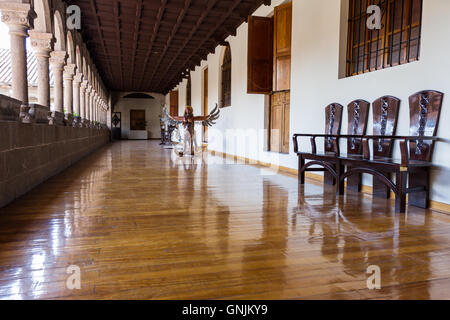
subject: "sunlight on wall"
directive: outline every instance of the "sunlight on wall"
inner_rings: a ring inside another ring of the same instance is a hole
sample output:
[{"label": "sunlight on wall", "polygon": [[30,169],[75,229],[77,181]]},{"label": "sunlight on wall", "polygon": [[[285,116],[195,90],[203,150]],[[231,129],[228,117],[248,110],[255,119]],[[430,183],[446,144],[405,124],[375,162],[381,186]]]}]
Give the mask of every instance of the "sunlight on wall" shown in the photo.
[{"label": "sunlight on wall", "polygon": [[10,49],[9,31],[7,25],[3,23],[0,23],[0,48],[5,49]]},{"label": "sunlight on wall", "polygon": [[[8,26],[4,23],[0,22],[0,48],[5,49],[10,49],[10,45],[9,32]],[[30,38],[28,37],[26,42],[27,50],[30,50],[31,48]]]}]

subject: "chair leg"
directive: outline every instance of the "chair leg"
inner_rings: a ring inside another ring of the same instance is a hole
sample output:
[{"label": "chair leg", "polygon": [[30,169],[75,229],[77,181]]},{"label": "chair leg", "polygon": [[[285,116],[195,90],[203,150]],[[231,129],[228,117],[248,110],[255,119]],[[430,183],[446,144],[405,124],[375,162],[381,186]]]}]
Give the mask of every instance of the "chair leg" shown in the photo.
[{"label": "chair leg", "polygon": [[353,174],[347,178],[347,190],[351,191],[360,192],[362,191],[362,175],[360,174]]},{"label": "chair leg", "polygon": [[397,187],[396,200],[395,212],[398,213],[406,213],[406,202],[407,180],[408,174],[405,170],[405,172],[397,172],[396,175],[396,183]]},{"label": "chair leg", "polygon": [[339,161],[336,166],[338,178],[336,189],[336,193],[339,197],[340,196],[345,194],[345,185],[344,180],[341,179],[345,172],[345,166],[342,165],[340,161]]},{"label": "chair leg", "polygon": [[305,159],[301,156],[299,156],[298,176],[299,182],[302,185],[306,184],[305,183],[305,172],[301,170],[305,165]]},{"label": "chair leg", "polygon": [[[335,185],[336,181],[333,175],[327,171],[325,171],[324,176],[324,184],[329,185]],[[332,165],[333,167],[335,166],[333,165]]]},{"label": "chair leg", "polygon": [[419,192],[410,193],[408,199],[408,204],[417,207],[425,209],[429,208],[429,186],[430,172],[429,168],[421,168],[420,171],[414,172],[409,175],[409,188],[421,187],[425,187],[425,191]]},{"label": "chair leg", "polygon": [[[373,177],[373,197],[384,199],[389,199],[391,196],[391,192],[390,188],[389,188],[376,177]],[[384,174],[386,177],[390,179],[390,174]]]}]

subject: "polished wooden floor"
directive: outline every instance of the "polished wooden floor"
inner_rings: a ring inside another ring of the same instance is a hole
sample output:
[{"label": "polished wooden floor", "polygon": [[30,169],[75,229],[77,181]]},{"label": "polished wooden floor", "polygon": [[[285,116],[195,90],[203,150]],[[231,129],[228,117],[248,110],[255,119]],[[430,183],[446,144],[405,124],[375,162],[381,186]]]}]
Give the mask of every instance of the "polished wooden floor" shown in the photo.
[{"label": "polished wooden floor", "polygon": [[[173,151],[162,149],[157,142],[129,141],[109,145],[0,211],[0,299],[384,299],[450,299],[450,216],[443,213],[413,209],[406,214],[394,214],[392,202],[380,200],[373,205],[370,196],[351,194],[341,199],[335,197],[333,192],[311,181],[299,190],[296,178],[209,155],[194,159],[176,157]],[[72,291],[66,288],[67,268],[75,264],[81,269],[81,289]],[[372,265],[380,266],[382,290],[367,290],[367,268]]]}]

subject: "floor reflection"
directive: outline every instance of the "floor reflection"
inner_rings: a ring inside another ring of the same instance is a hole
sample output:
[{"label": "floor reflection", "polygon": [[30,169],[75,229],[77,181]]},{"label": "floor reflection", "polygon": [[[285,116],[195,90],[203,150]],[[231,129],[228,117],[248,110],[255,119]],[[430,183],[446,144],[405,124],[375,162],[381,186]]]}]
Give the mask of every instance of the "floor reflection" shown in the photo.
[{"label": "floor reflection", "polygon": [[[405,215],[394,215],[392,202],[381,200],[373,201],[367,196],[351,193],[343,197],[336,197],[334,189],[311,182],[299,188],[296,177],[284,175],[267,175],[259,168],[205,154],[180,158],[171,150],[162,149],[157,142],[129,141],[110,145],[47,182],[9,206],[0,210],[0,299],[303,299],[425,299],[450,298],[450,273],[448,266],[450,259],[450,216],[430,211],[412,209]],[[379,265],[382,271],[382,291],[367,290],[367,268],[371,265]],[[79,266],[82,273],[82,289],[75,291],[66,289],[67,269],[71,265]]]}]

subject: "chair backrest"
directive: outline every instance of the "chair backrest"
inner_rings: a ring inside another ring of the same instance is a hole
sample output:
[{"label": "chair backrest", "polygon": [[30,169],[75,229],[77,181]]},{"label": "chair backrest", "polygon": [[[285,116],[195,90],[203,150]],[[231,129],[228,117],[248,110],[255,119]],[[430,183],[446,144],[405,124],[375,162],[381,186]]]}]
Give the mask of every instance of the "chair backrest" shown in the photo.
[{"label": "chair backrest", "polygon": [[[402,102],[398,98],[391,96],[383,96],[372,103],[373,115],[373,135],[378,136],[393,136],[396,134],[400,104]],[[374,156],[381,157],[391,157],[393,152],[394,140],[379,139],[374,141],[373,150]]]},{"label": "chair backrest", "polygon": [[[368,119],[370,106],[370,103],[364,100],[359,99],[351,102],[348,106],[348,135],[365,135],[367,130]],[[347,139],[348,143],[347,148],[347,154],[362,154],[363,152],[362,139],[358,138],[350,138],[352,139]]]},{"label": "chair backrest", "polygon": [[[428,90],[416,93],[409,98],[410,110],[410,136],[435,136],[437,133],[438,126],[444,94],[437,91]],[[431,161],[432,154],[435,142],[422,140],[410,141],[410,160]]]},{"label": "chair backrest", "polygon": [[[332,135],[339,135],[341,131],[342,122],[343,106],[337,103],[332,103],[325,108],[326,118],[325,134]],[[335,144],[336,138],[326,138],[325,141],[325,152],[335,152]]]}]

